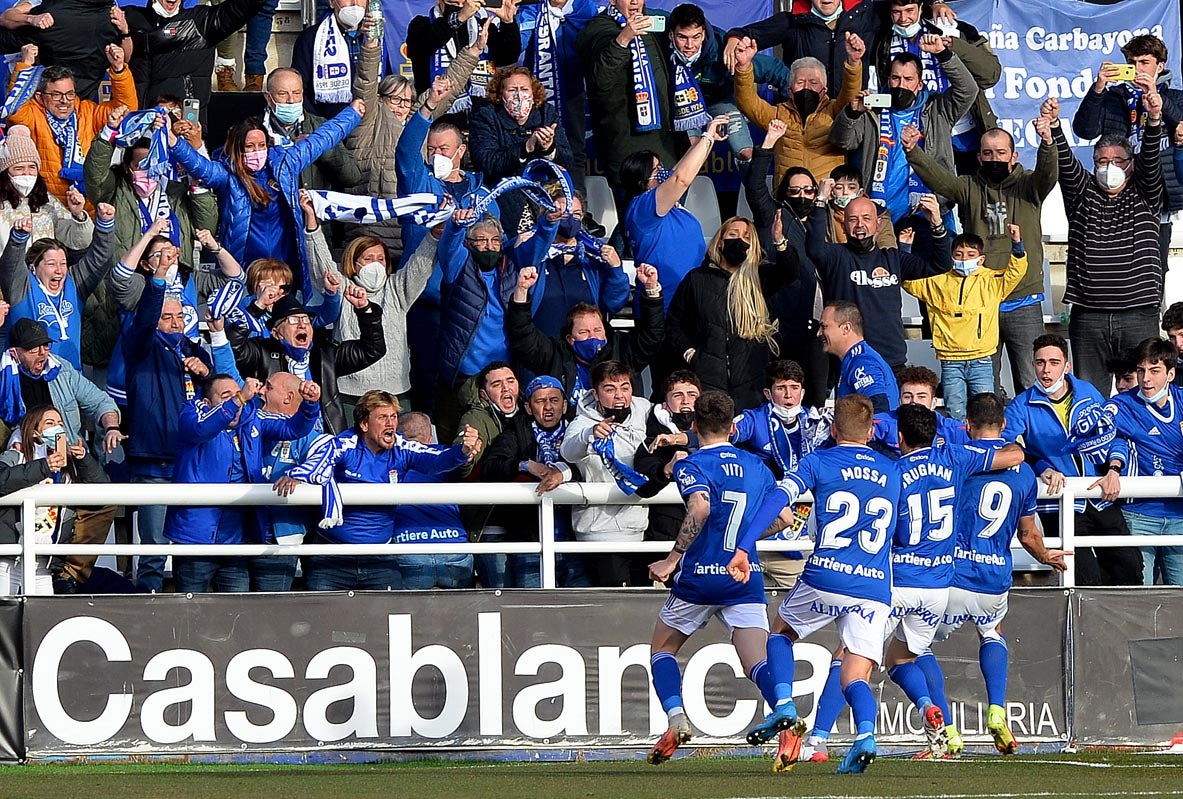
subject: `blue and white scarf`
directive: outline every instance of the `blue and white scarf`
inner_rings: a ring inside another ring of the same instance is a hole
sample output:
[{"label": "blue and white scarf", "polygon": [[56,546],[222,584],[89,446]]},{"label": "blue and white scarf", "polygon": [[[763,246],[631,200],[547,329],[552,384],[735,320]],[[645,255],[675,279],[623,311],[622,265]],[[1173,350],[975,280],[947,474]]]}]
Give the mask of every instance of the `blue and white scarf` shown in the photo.
[{"label": "blue and white scarf", "polygon": [[162,184],[174,178],[174,173],[170,159],[167,131],[165,127],[153,131],[152,127],[158,115],[167,115],[167,111],[159,107],[127,114],[120,124],[113,143],[121,147],[130,147],[142,138],[150,138],[149,153],[139,166],[147,172],[149,176]]},{"label": "blue and white scarf", "polygon": [[603,439],[598,438],[593,440],[592,446],[593,450],[601,459],[605,467],[612,475],[621,491],[630,496],[635,494],[637,490],[648,482],[648,478],[617,458],[614,447],[614,440],[611,436]]},{"label": "blue and white scarf", "polygon": [[919,47],[920,33],[912,39],[906,39],[897,33],[892,32],[889,50],[892,57],[899,54],[907,52],[919,58],[923,68],[921,77],[925,87],[931,94],[938,94],[949,88],[950,82],[946,72],[935,54],[924,51]]},{"label": "blue and white scarf", "polygon": [[208,309],[211,317],[215,319],[224,319],[227,325],[246,328],[251,333],[257,335],[268,335],[264,322],[245,310],[245,286],[241,281],[232,280],[215,290],[208,298]]},{"label": "blue and white scarf", "polygon": [[[634,133],[643,133],[660,129],[662,125],[660,106],[655,78],[647,50],[641,37],[635,37],[630,44],[632,59],[632,75],[635,110]],[[627,21],[614,6],[609,5],[602,12],[622,28],[627,25]]]},{"label": "blue and white scarf", "polygon": [[561,421],[554,429],[548,431],[539,426],[536,422],[532,422],[532,428],[538,449],[537,458],[538,462],[549,465],[562,462],[559,450],[561,442],[566,431],[567,425],[566,421]]},{"label": "blue and white scarf", "polygon": [[167,195],[166,183],[161,180],[152,196],[147,199],[136,196],[137,202],[140,212],[140,220],[141,234],[145,234],[157,218],[166,217],[170,219],[170,226],[167,238],[177,247],[181,247],[181,225]]},{"label": "blue and white scarf", "polygon": [[279,341],[285,354],[285,358],[289,372],[302,380],[311,380],[310,359],[311,347],[296,347],[281,339]]},{"label": "blue and white scarf", "polygon": [[532,71],[545,90],[546,96],[545,102],[553,106],[561,121],[566,121],[561,95],[561,83],[559,72],[556,29],[562,22],[562,12],[552,7],[549,2],[544,1],[538,11],[532,63]]},{"label": "blue and white scarf", "polygon": [[871,187],[871,197],[884,203],[890,212],[893,221],[898,221],[919,203],[920,196],[932,192],[909,166],[899,138],[903,128],[911,124],[921,131],[922,137],[918,145],[923,147],[923,111],[929,94],[922,90],[912,108],[901,111],[886,109],[879,111],[879,140]]},{"label": "blue and white scarf", "polygon": [[326,434],[317,437],[310,445],[304,461],[287,472],[289,477],[301,481],[322,486],[322,519],[318,524],[318,528],[325,529],[340,526],[343,522],[343,503],[335,476],[335,467],[343,452],[358,445],[356,433],[350,432],[337,437]]},{"label": "blue and white scarf", "polygon": [[554,211],[556,206],[547,193],[538,183],[523,176],[515,176],[502,179],[494,188],[478,197],[471,207],[474,213],[469,219],[461,223],[462,228],[472,227],[485,217],[497,197],[512,191],[522,191],[532,201],[547,211]]},{"label": "blue and white scarf", "polygon": [[313,68],[312,85],[314,101],[318,103],[349,103],[352,99],[352,69],[349,45],[344,35],[338,28],[335,13],[330,12],[321,22],[316,31],[313,49]]},{"label": "blue and white scarf", "polygon": [[702,130],[711,119],[707,110],[701,87],[694,74],[693,65],[688,63],[681,54],[675,51],[671,55],[673,87],[673,102],[674,130],[679,131]]},{"label": "blue and white scarf", "polygon": [[[81,328],[82,305],[79,300],[76,284],[72,276],[67,276],[60,291],[56,297],[50,295],[35,276],[30,274],[28,294],[28,304],[29,316],[45,326],[51,339],[57,339],[57,344],[53,345],[54,350],[65,356],[79,352]],[[18,308],[25,303],[19,303]],[[69,360],[76,360],[70,356]]]},{"label": "blue and white scarf", "polygon": [[392,221],[398,217],[410,215],[427,210],[434,211],[440,207],[442,198],[430,193],[417,193],[391,199],[370,197],[323,190],[311,190],[307,191],[312,201],[317,218],[323,221],[340,220],[363,224],[371,224]]},{"label": "blue and white scarf", "polygon": [[59,173],[60,178],[72,184],[79,192],[85,194],[83,167],[84,159],[79,145],[77,110],[72,111],[68,119],[60,120],[46,110],[46,116],[54,141],[62,150],[62,168]]},{"label": "blue and white scarf", "polygon": [[[0,419],[13,428],[20,424],[26,411],[21,391],[21,383],[20,376],[22,372],[30,377],[34,377],[23,370],[11,349],[6,349],[0,359]],[[48,381],[55,379],[61,368],[61,362],[50,353],[45,370],[42,374],[33,378]]]},{"label": "blue and white scarf", "polygon": [[34,66],[17,73],[13,86],[5,98],[0,109],[0,119],[6,120],[32,98],[40,86],[41,76],[44,70],[44,66]]},{"label": "blue and white scarf", "polygon": [[[485,97],[488,84],[493,74],[493,66],[486,48],[480,55],[463,92],[458,95],[451,105],[451,112],[462,112],[471,109],[472,97]],[[445,45],[432,54],[429,64],[429,75],[432,80],[445,75],[452,61],[457,56],[457,47],[454,39],[450,38]],[[484,21],[488,16],[488,12],[482,8],[466,22],[467,42],[470,44],[476,41]],[[433,22],[440,17],[439,5],[433,5],[429,12],[429,17]]]}]

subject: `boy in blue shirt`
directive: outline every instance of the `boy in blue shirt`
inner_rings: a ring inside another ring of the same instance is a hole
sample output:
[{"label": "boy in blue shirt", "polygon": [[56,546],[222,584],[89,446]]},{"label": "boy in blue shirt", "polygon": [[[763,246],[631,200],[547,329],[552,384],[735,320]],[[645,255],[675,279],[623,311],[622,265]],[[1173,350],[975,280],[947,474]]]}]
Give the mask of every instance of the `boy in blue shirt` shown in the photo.
[{"label": "boy in blue shirt", "polygon": [[[868,683],[873,669],[881,660],[891,603],[891,538],[900,491],[900,479],[892,461],[866,446],[871,437],[873,406],[865,395],[840,396],[835,404],[832,434],[838,446],[808,454],[765,501],[752,523],[746,527],[727,571],[738,581],[746,581],[751,573],[748,558],[758,540],[787,505],[806,492],[813,491],[818,530],[816,544],[800,580],[782,604],[768,640],[768,656],[778,696],[771,713],[748,733],[749,744],[760,745],[782,730],[794,729],[797,746],[804,731],[791,696],[795,668],[793,642],[835,622],[846,653],[840,675],[843,692],[852,709],[857,727],[856,739],[837,773],[860,773],[875,759],[876,747],[873,735],[878,706]],[[777,753],[783,768],[790,768],[798,753],[791,748]]]},{"label": "boy in blue shirt", "polygon": [[694,428],[701,448],[675,464],[673,477],[687,505],[687,514],[669,557],[650,565],[651,579],[664,582],[674,576],[671,591],[656,623],[651,646],[652,685],[669,717],[669,727],[648,755],[648,762],[657,765],[669,759],[680,745],[690,740],[691,732],[681,700],[681,676],[675,655],[690,636],[716,615],[727,628],[744,669],[771,705],[776,703],[775,687],[764,654],[769,633],[763,582],[757,560],[754,579],[739,583],[730,577],[726,568],[734,553],[739,532],[751,524],[757,508],[776,487],[769,472],[755,456],[737,449],[727,441],[733,430],[734,402],[722,392],[705,392],[696,400]]}]

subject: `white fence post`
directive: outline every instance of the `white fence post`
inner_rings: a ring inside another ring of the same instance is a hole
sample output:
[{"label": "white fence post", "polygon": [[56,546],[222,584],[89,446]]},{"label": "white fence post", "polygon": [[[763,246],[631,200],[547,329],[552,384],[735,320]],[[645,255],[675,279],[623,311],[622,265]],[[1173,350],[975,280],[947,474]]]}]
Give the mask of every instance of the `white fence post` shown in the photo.
[{"label": "white fence post", "polygon": [[1075,493],[1067,481],[1060,496],[1059,530],[1061,541],[1061,549],[1072,554],[1066,560],[1068,568],[1063,575],[1063,587],[1068,588],[1076,587],[1075,526]]},{"label": "white fence post", "polygon": [[23,549],[21,571],[22,587],[21,594],[30,595],[35,587],[36,569],[36,557],[34,553],[34,534],[36,523],[36,500],[31,497],[25,497],[22,502],[22,519],[21,526],[22,532],[21,541]]},{"label": "white fence post", "polygon": [[555,545],[555,508],[553,498],[544,494],[539,505],[539,525],[541,549],[540,565],[541,573],[541,587],[551,589],[556,588],[556,576],[557,570]]}]

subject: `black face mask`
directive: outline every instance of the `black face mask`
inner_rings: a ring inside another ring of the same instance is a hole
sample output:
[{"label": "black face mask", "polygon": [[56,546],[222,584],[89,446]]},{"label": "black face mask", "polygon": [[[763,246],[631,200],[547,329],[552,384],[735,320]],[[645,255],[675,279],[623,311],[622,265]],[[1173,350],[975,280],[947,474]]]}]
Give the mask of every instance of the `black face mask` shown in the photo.
[{"label": "black face mask", "polygon": [[896,87],[890,89],[893,110],[903,110],[912,107],[915,103],[917,99],[917,94],[911,90],[901,87]]},{"label": "black face mask", "polygon": [[795,106],[803,120],[815,112],[820,103],[821,97],[819,93],[810,89],[802,89],[792,93],[792,98]]},{"label": "black face mask", "polygon": [[800,197],[789,197],[785,202],[786,206],[791,212],[795,216],[802,219],[808,216],[814,206],[814,199],[802,196]]},{"label": "black face mask", "polygon": [[694,419],[694,410],[687,410],[689,411],[670,412],[671,420],[680,431],[685,431],[689,430]]},{"label": "black face mask", "polygon": [[721,257],[726,264],[734,267],[738,267],[742,265],[748,254],[750,248],[748,243],[741,239],[727,239],[722,242],[720,250]]},{"label": "black face mask", "polygon": [[856,238],[852,236],[848,238],[848,244],[853,251],[862,254],[869,253],[875,246],[875,240],[874,236],[870,236],[863,238]]},{"label": "black face mask", "polygon": [[567,216],[560,219],[557,226],[556,237],[564,240],[574,238],[581,228],[581,219],[571,216]]},{"label": "black face mask", "polygon": [[631,407],[625,406],[618,408],[607,408],[602,410],[602,415],[607,419],[619,424],[625,422],[631,414]]},{"label": "black face mask", "polygon": [[979,170],[982,177],[987,181],[993,183],[1001,183],[1011,172],[1011,165],[1003,161],[985,161],[980,163]]},{"label": "black face mask", "polygon": [[482,271],[488,271],[496,267],[500,261],[502,253],[496,250],[485,250],[469,249],[473,260]]}]

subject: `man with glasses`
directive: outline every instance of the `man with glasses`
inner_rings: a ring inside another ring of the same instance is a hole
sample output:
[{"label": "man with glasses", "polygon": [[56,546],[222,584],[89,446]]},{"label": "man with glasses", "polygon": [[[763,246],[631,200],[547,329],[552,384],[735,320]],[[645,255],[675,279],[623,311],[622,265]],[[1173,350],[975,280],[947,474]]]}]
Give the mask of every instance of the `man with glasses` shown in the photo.
[{"label": "man with glasses", "polygon": [[[84,192],[84,160],[92,141],[105,125],[109,114],[120,105],[133,110],[139,107],[133,75],[126,67],[124,52],[119,46],[108,45],[106,51],[111,79],[111,101],[104,104],[81,98],[76,91],[74,74],[68,67],[46,66],[31,101],[23,104],[8,117],[8,125],[27,125],[42,159],[41,173],[49,192],[66,206],[67,190],[72,186]],[[21,51],[20,61],[14,69],[18,83],[22,72],[33,68],[38,56],[38,46],[26,45]]]},{"label": "man with glasses", "polygon": [[357,318],[359,338],[345,341],[333,341],[333,330],[324,328],[313,329],[313,314],[291,295],[284,296],[273,305],[268,325],[272,337],[249,337],[246,328],[231,327],[227,332],[240,373],[244,378],[253,377],[264,382],[273,374],[286,371],[303,380],[311,380],[322,386],[320,401],[324,431],[335,435],[348,428],[337,386],[337,377],[357,372],[374,364],[386,354],[386,345],[381,320],[381,307],[369,301],[366,290],[351,283],[344,290],[344,298],[352,306]]},{"label": "man with glasses", "polygon": [[1046,99],[1037,127],[1043,137],[1049,131],[1058,153],[1060,183],[1068,220],[1068,246],[1064,303],[1072,307],[1069,330],[1077,376],[1092,383],[1107,398],[1113,381],[1106,367],[1109,359],[1132,349],[1145,339],[1157,335],[1164,285],[1159,236],[1164,197],[1164,178],[1159,155],[1164,135],[1163,99],[1154,87],[1148,87],[1140,99],[1146,113],[1141,145],[1137,155],[1125,134],[1103,134],[1093,146],[1094,173],[1090,175],[1073,154],[1058,119],[1058,100]]}]

